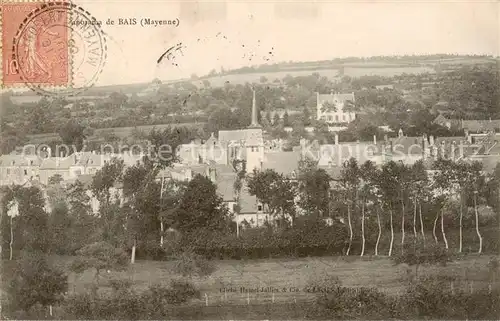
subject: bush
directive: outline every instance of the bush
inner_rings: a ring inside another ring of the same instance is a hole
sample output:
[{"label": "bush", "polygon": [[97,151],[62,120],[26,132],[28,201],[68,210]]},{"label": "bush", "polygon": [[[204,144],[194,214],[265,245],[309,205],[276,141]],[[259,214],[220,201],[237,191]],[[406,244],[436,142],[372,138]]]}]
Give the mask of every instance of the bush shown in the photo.
[{"label": "bush", "polygon": [[35,253],[25,253],[21,259],[17,262],[12,279],[7,289],[9,301],[9,307],[13,310],[20,309],[24,311],[28,311],[33,307],[38,304],[44,307],[55,304],[63,300],[63,296],[68,287],[67,276],[60,270],[50,266],[46,258],[43,254]]},{"label": "bush", "polygon": [[212,261],[208,260],[202,256],[191,252],[185,252],[178,256],[174,266],[174,272],[183,276],[187,276],[191,277],[195,275],[202,277],[207,276],[211,274],[216,270],[215,265]]},{"label": "bush", "polygon": [[128,289],[123,289],[110,295],[80,294],[70,297],[65,303],[64,310],[66,318],[91,319],[126,319],[131,320],[167,318],[170,314],[170,310],[172,306],[188,302],[191,299],[200,297],[200,293],[191,283],[182,281],[172,281],[169,287],[157,285],[150,288],[142,294],[138,294]]},{"label": "bush", "polygon": [[394,308],[394,299],[379,291],[371,288],[353,288],[337,286],[333,288],[326,294],[318,297],[316,303],[319,308],[319,313],[324,317],[339,319],[359,319],[392,318],[397,317],[397,312]]},{"label": "bush", "polygon": [[493,318],[497,319],[500,315],[500,293],[497,289],[490,293],[488,290],[480,290],[473,293],[467,292],[462,289],[456,289],[452,292],[446,279],[428,276],[419,280],[408,288],[407,292],[401,299],[409,310],[405,312],[413,318],[421,317],[432,318],[437,318],[478,319]]},{"label": "bush", "polygon": [[418,267],[423,264],[437,265],[438,264],[443,265],[443,266],[452,261],[454,257],[452,253],[448,250],[441,246],[433,244],[425,247],[420,243],[415,244],[405,244],[404,251],[394,254],[391,258],[395,264],[406,264],[410,266],[415,266],[415,273],[418,274]]}]

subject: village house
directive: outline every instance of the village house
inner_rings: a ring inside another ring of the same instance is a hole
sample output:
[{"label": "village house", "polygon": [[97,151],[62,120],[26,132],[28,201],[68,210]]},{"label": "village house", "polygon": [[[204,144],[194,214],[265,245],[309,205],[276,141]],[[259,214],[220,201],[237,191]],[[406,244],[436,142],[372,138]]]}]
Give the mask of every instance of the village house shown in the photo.
[{"label": "village house", "polygon": [[[354,112],[350,111],[346,111],[350,104],[353,104],[355,101],[354,93],[345,94],[337,93],[325,94],[321,94],[318,92],[316,93],[317,99],[317,120],[321,120],[327,122],[328,124],[337,123],[349,123],[355,120],[356,116]],[[330,104],[332,108],[328,108]]]}]

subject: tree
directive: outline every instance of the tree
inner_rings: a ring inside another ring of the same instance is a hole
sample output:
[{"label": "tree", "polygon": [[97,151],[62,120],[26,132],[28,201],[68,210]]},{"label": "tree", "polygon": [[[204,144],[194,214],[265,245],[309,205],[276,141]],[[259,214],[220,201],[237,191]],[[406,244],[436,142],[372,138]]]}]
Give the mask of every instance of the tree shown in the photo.
[{"label": "tree", "polygon": [[185,233],[192,233],[198,230],[215,231],[221,231],[225,229],[229,226],[231,218],[227,208],[224,204],[222,198],[217,194],[216,187],[209,178],[203,176],[198,174],[190,181],[180,201],[180,203],[174,215],[174,227],[178,230]]},{"label": "tree", "polygon": [[160,246],[163,246],[164,240],[164,235],[166,228],[173,226],[174,223],[175,213],[179,208],[182,197],[186,189],[187,185],[184,181],[168,180],[162,179],[162,183],[160,197],[160,212],[159,216],[160,222]]},{"label": "tree", "polygon": [[48,106],[44,106],[38,103],[37,106],[33,108],[32,112],[30,116],[30,133],[35,134],[45,133],[49,133],[53,131],[53,125],[51,120],[48,116],[49,114],[49,110]]},{"label": "tree", "polygon": [[[448,204],[451,196],[453,192],[457,189],[456,172],[454,169],[454,165],[453,161],[440,158],[436,161],[434,165],[437,172],[434,176],[434,189],[438,195],[438,201],[441,206],[440,212],[441,222],[441,230],[446,249],[448,249],[448,243],[444,227],[444,216],[445,208]],[[435,232],[439,213],[434,221],[433,234],[437,244],[437,237]]]},{"label": "tree", "polygon": [[127,233],[132,242],[131,263],[135,263],[135,256],[138,241],[146,236],[152,231],[157,231],[158,221],[158,214],[160,210],[159,202],[160,190],[160,185],[154,181],[160,171],[161,164],[153,162],[145,157],[144,163],[128,167],[123,177],[123,192],[126,199],[125,205],[123,209],[127,222]]},{"label": "tree", "polygon": [[422,160],[420,160],[413,164],[410,170],[411,171],[410,178],[410,190],[412,194],[413,198],[414,205],[413,220],[414,242],[417,242],[417,232],[416,228],[417,224],[417,208],[418,206],[419,214],[420,230],[422,238],[422,243],[425,247],[425,236],[423,224],[422,208],[421,205],[423,200],[428,197],[427,193],[429,180],[428,179],[427,173]]},{"label": "tree", "polygon": [[123,161],[116,158],[114,158],[109,162],[108,162],[99,170],[96,173],[92,179],[92,183],[91,188],[93,195],[97,197],[99,200],[104,201],[106,205],[109,204],[110,198],[110,190],[114,185],[114,184],[122,179],[123,171],[125,166]]},{"label": "tree", "polygon": [[53,305],[63,300],[63,296],[66,291],[68,286],[67,277],[64,272],[56,268],[50,266],[45,256],[36,252],[30,252],[24,254],[22,258],[17,262],[12,279],[7,290],[11,303],[25,311],[29,311],[35,304],[40,304],[44,307]]},{"label": "tree", "polygon": [[349,244],[345,255],[349,255],[352,244],[353,235],[352,216],[351,211],[355,212],[357,204],[360,181],[360,172],[358,164],[356,158],[351,158],[343,164],[341,172],[341,176],[340,180],[343,188],[345,192],[347,204],[347,214],[349,230]]},{"label": "tree", "polygon": [[260,83],[267,83],[268,82],[268,78],[264,76],[261,76],[260,79]]},{"label": "tree", "polygon": [[49,185],[55,185],[60,184],[63,180],[62,176],[59,174],[54,174],[53,176],[49,177],[48,182]]},{"label": "tree", "polygon": [[[376,183],[378,176],[378,172],[376,167],[374,163],[370,161],[366,161],[360,168],[361,191],[362,213],[361,219],[362,239],[362,248],[360,256],[363,256],[365,252],[365,209],[367,205],[375,204],[376,200],[374,199],[376,188]],[[381,232],[379,218],[378,216],[379,228],[379,233],[378,238],[379,241]]]},{"label": "tree", "polygon": [[286,128],[286,126],[290,126],[289,119],[289,115],[287,111],[286,110],[283,116],[283,124]]},{"label": "tree", "polygon": [[69,215],[69,211],[67,205],[63,203],[59,203],[53,208],[49,218],[49,226],[51,241],[51,250],[55,253],[62,255],[73,254],[71,253],[72,247],[72,233],[77,231],[72,230],[73,223],[71,218]]},{"label": "tree", "polygon": [[71,240],[72,247],[71,251],[73,252],[81,248],[86,244],[91,243],[92,236],[97,232],[96,227],[101,225],[96,225],[96,217],[93,216],[92,209],[90,203],[90,198],[87,194],[83,184],[79,181],[76,182],[68,186],[66,191],[69,208],[69,213],[72,220],[71,233],[72,237]]},{"label": "tree", "polygon": [[297,194],[297,188],[296,183],[290,180],[283,175],[278,173],[272,169],[268,169],[264,171],[258,171],[254,169],[253,174],[249,178],[247,183],[250,195],[255,195],[263,205],[269,211],[271,215],[279,219],[285,224],[287,214],[292,220],[292,226],[296,215],[295,198]]},{"label": "tree", "polygon": [[311,113],[308,107],[304,107],[303,111],[302,120],[303,126],[310,126],[311,122]]},{"label": "tree", "polygon": [[316,168],[314,162],[309,162],[306,160],[299,163],[299,198],[300,196],[299,206],[306,211],[307,215],[311,215],[319,218],[328,216],[329,196],[330,184],[331,178],[325,170]]},{"label": "tree", "polygon": [[399,173],[398,165],[393,161],[389,161],[382,166],[382,169],[378,178],[378,182],[377,184],[380,190],[382,197],[382,202],[383,208],[387,208],[389,212],[390,226],[391,236],[389,248],[388,256],[392,255],[394,236],[393,215],[394,205],[394,201],[397,200],[398,192],[398,183],[397,177]]},{"label": "tree", "polygon": [[267,111],[265,114],[265,119],[267,123],[267,124],[271,124],[272,122],[271,118],[271,114],[270,111]]},{"label": "tree", "polygon": [[278,113],[275,113],[273,117],[273,121],[272,122],[274,126],[278,126],[280,122],[280,118]]},{"label": "tree", "polygon": [[59,128],[58,132],[64,144],[68,145],[73,147],[74,152],[80,151],[83,147],[84,141],[86,137],[84,133],[85,127],[81,125],[81,124],[74,120],[70,120]]},{"label": "tree", "polygon": [[114,247],[108,243],[104,242],[97,242],[85,246],[77,252],[78,257],[71,263],[71,270],[76,273],[82,273],[89,269],[95,269],[94,280],[95,284],[94,293],[96,293],[99,286],[99,278],[102,270],[118,270],[116,271],[124,270],[128,264],[128,258],[126,253],[119,248]]}]

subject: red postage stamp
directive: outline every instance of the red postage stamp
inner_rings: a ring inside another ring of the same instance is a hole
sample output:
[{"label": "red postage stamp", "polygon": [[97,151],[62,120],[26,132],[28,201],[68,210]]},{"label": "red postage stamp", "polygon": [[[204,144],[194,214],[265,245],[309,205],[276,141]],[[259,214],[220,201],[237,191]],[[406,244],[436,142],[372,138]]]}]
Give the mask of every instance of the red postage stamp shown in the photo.
[{"label": "red postage stamp", "polygon": [[64,86],[69,84],[70,78],[69,48],[68,48],[70,33],[66,27],[68,18],[65,13],[49,12],[43,9],[48,5],[42,2],[20,2],[1,3],[2,29],[2,84],[7,87],[29,84],[39,86]]}]

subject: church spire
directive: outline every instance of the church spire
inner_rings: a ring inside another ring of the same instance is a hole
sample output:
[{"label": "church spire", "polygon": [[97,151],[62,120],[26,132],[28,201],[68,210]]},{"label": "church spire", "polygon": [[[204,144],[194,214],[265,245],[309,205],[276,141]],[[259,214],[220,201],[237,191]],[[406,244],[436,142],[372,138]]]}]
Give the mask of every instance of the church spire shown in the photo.
[{"label": "church spire", "polygon": [[258,112],[256,104],[256,98],[255,89],[256,88],[252,87],[253,98],[252,99],[252,116],[251,123],[249,127],[250,128],[261,128],[260,124],[258,122]]}]

